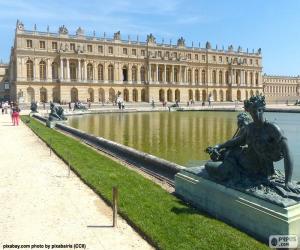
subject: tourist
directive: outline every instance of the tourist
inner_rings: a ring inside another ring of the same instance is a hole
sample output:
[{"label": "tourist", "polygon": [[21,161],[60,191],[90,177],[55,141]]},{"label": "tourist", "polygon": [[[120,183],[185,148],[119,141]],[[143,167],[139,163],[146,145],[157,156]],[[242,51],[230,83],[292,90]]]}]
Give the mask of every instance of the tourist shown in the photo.
[{"label": "tourist", "polygon": [[153,109],[155,107],[155,103],[153,99],[152,98],[151,105]]},{"label": "tourist", "polygon": [[14,126],[17,125],[18,127],[19,123],[19,114],[20,110],[18,106],[17,105],[13,107],[12,110],[12,121]]}]

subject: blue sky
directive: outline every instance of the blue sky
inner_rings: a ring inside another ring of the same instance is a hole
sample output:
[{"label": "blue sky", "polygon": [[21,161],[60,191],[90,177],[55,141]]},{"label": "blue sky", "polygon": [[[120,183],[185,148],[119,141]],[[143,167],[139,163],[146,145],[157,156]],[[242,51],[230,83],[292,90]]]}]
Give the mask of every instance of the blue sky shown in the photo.
[{"label": "blue sky", "polygon": [[147,34],[152,33],[156,36],[158,42],[164,41],[169,44],[170,38],[174,44],[180,36],[184,37],[188,46],[201,44],[201,48],[209,40],[214,48],[217,44],[219,48],[232,44],[235,49],[240,45],[245,51],[248,47],[249,50],[262,48],[263,58],[263,72],[268,74],[287,75],[300,75],[300,0],[254,0],[250,1],[240,0],[220,0],[216,1],[202,0],[189,1],[179,0],[152,0],[148,1],[134,0],[88,0],[84,1],[74,0],[70,1],[62,0],[25,0],[0,0],[0,58],[7,62],[9,58],[10,48],[13,44],[15,24],[18,18],[24,23],[26,29],[32,30],[36,23],[38,30],[46,31],[48,24],[51,32],[56,32],[61,24],[65,24],[71,33],[75,33],[76,28],[80,26],[90,35],[95,30],[97,36],[102,36],[105,31],[108,36],[112,36],[114,32],[120,30],[123,39],[127,39],[128,35],[134,40],[138,34],[140,40],[145,40]]}]

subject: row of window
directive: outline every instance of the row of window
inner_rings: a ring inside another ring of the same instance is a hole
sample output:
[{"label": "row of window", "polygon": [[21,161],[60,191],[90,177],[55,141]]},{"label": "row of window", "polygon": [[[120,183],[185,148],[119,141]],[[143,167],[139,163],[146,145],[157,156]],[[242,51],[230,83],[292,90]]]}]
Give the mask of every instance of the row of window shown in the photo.
[{"label": "row of window", "polygon": [[[165,78],[167,82],[172,82],[170,81],[178,82],[180,81],[179,76],[179,70],[175,67],[173,74],[169,68],[167,68]],[[70,79],[75,80],[79,77],[77,71],[78,71],[76,63],[70,63]],[[46,64],[43,60],[39,64],[39,76],[41,80],[46,80]],[[27,79],[33,79],[33,63],[30,59],[26,62],[27,72]],[[87,80],[94,80],[94,68],[92,64],[87,64]],[[252,86],[255,80],[255,84],[258,85],[258,72],[254,75],[251,71],[249,74],[249,82]],[[52,65],[52,79],[58,79],[58,65],[54,62]],[[102,64],[99,64],[97,68],[98,70],[98,80],[104,80],[104,68]],[[113,65],[108,65],[108,80],[113,82],[114,78],[114,70]],[[137,81],[138,68],[134,65],[131,69],[131,77],[132,81]],[[127,66],[122,68],[123,81],[128,81],[128,70]],[[146,78],[146,72],[144,67],[141,67],[140,74],[141,81],[144,82]],[[164,75],[163,71],[159,68],[157,81],[164,82]],[[206,78],[207,76],[205,70],[201,70],[201,82],[204,83],[208,80]],[[196,84],[199,83],[199,70],[196,69],[194,73],[194,81]],[[212,72],[212,83],[217,84],[217,73],[214,69]],[[187,73],[187,82],[192,83],[192,71],[189,69]],[[219,84],[223,84],[223,72],[219,70],[218,81]],[[235,83],[240,84],[241,82],[241,76],[238,72],[235,75]],[[229,82],[229,73],[227,70],[225,73],[225,83],[228,84]],[[248,75],[246,71],[245,74],[244,83],[248,85]],[[155,70],[151,70],[151,79],[154,80],[156,75],[154,71]]]},{"label": "row of window", "polygon": [[[165,53],[162,52],[164,51],[154,51],[156,52],[152,52],[154,57],[162,57],[164,56],[168,58],[172,57],[174,58],[178,58],[179,54],[177,52],[173,52],[165,51]],[[226,62],[229,63],[231,62],[236,64],[241,63],[247,64],[248,62],[251,66],[253,63],[253,59],[249,59],[249,61],[245,58],[241,59],[236,57],[234,58],[226,57]],[[217,62],[217,57],[219,63],[223,63],[223,57],[214,55],[213,54],[212,59],[213,62]],[[45,41],[39,41],[39,48],[41,49],[45,49]],[[53,50],[57,50],[58,46],[58,42],[52,42],[52,48]],[[70,50],[75,52],[76,48],[76,47],[75,43],[70,43]],[[87,51],[91,53],[93,52],[93,45],[89,44],[88,46],[87,44]],[[129,55],[129,49],[127,48],[123,48],[121,52],[125,55]],[[133,48],[132,47],[130,55],[136,56],[137,54],[137,49]],[[103,53],[104,49],[103,45],[98,45],[98,53]],[[27,40],[27,48],[31,48],[33,47],[32,40]],[[114,53],[113,49],[113,45],[108,47],[108,51],[109,55]],[[194,54],[194,60],[200,60],[200,55],[198,54]],[[188,52],[187,57],[188,60],[192,60],[192,54]],[[201,55],[201,60],[205,62],[206,60],[206,55]],[[141,56],[145,56],[145,51],[143,48],[140,52]],[[259,65],[259,61],[257,58],[255,61],[256,65]],[[150,51],[150,56],[152,55]]]}]

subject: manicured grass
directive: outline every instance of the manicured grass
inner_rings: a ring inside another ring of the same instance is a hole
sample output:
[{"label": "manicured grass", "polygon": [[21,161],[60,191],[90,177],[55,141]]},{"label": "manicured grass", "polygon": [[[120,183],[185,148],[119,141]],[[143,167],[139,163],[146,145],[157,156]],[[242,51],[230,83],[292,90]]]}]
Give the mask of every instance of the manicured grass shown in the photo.
[{"label": "manicured grass", "polygon": [[[110,204],[112,199],[112,186],[118,186],[119,190],[119,212],[125,218],[149,240],[156,247],[160,249],[168,249],[172,250],[179,249],[262,249],[268,249],[268,247],[236,229],[203,213],[199,212],[183,203],[178,199],[164,190],[159,186],[135,172],[104,156],[101,155],[96,151],[61,133],[46,127],[37,121],[31,118],[27,125],[39,136],[47,143],[51,143],[53,150],[62,158],[66,160],[69,159],[73,169],[82,179],[86,183]],[[22,116],[22,122],[28,120],[28,116]]]}]

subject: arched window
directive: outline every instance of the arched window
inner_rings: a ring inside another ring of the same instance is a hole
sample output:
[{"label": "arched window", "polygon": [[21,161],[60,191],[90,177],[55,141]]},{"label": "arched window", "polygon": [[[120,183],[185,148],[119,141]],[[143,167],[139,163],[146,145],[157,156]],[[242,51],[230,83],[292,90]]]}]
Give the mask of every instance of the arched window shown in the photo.
[{"label": "arched window", "polygon": [[164,70],[162,66],[159,66],[158,69],[158,80],[159,82],[163,82],[163,74]]},{"label": "arched window", "polygon": [[219,84],[222,85],[223,83],[223,72],[221,71],[219,71]]},{"label": "arched window", "polygon": [[200,91],[197,89],[195,92],[195,101],[200,101]]},{"label": "arched window", "polygon": [[205,70],[202,70],[201,75],[201,81],[203,85],[206,83],[206,74]]},{"label": "arched window", "polygon": [[175,91],[175,101],[181,102],[180,101],[180,91],[181,90],[177,89]]},{"label": "arched window", "polygon": [[28,87],[27,90],[27,102],[31,103],[31,102],[35,101],[35,93],[33,88],[32,87]]},{"label": "arched window", "polygon": [[167,83],[170,83],[171,81],[171,68],[170,67],[166,67],[166,79]]},{"label": "arched window", "polygon": [[127,66],[123,66],[122,70],[123,78],[123,82],[127,82],[128,80],[128,71]]},{"label": "arched window", "polygon": [[193,90],[191,89],[189,89],[189,100],[193,100]]},{"label": "arched window", "polygon": [[124,101],[128,102],[129,100],[129,93],[128,89],[124,89],[123,93],[123,97]]},{"label": "arched window", "polygon": [[172,91],[173,90],[169,89],[167,91],[167,100],[168,102],[172,102],[173,100],[172,95]]},{"label": "arched window", "polygon": [[103,66],[104,65],[100,64],[98,66],[98,79],[99,81],[103,81],[104,79],[103,70]]},{"label": "arched window", "polygon": [[160,102],[164,102],[165,98],[165,93],[163,89],[160,89],[159,92],[159,100]]},{"label": "arched window", "polygon": [[197,68],[194,73],[195,81],[196,84],[199,84],[199,72]]},{"label": "arched window", "polygon": [[216,83],[216,72],[217,71],[213,70],[212,75],[212,81],[215,86]]},{"label": "arched window", "polygon": [[40,91],[40,102],[42,102],[46,103],[47,101],[47,90],[45,88],[41,88]]},{"label": "arched window", "polygon": [[87,66],[87,80],[93,80],[93,66],[90,62]]},{"label": "arched window", "polygon": [[143,89],[141,91],[141,100],[142,102],[146,102],[147,98],[146,91],[147,90]]},{"label": "arched window", "polygon": [[42,60],[39,64],[39,70],[40,76],[40,80],[46,80],[46,63],[43,61]]},{"label": "arched window", "polygon": [[99,91],[99,102],[104,103],[105,103],[105,92],[103,88],[100,88]]},{"label": "arched window", "polygon": [[132,96],[134,102],[138,102],[138,93],[137,89],[133,89]]},{"label": "arched window", "polygon": [[57,78],[58,80],[58,66],[56,62],[53,62],[52,65],[52,79],[56,80]]},{"label": "arched window", "polygon": [[113,65],[109,65],[108,68],[108,81],[112,82],[114,79],[114,70]]},{"label": "arched window", "polygon": [[71,90],[71,102],[77,102],[78,100],[78,92],[77,88],[73,87]]},{"label": "arched window", "polygon": [[213,101],[218,101],[217,94],[217,92],[214,88],[213,93]]},{"label": "arched window", "polygon": [[134,66],[132,68],[132,80],[133,82],[137,82],[137,68],[138,67]]},{"label": "arched window", "polygon": [[224,101],[223,90],[220,90],[219,93],[219,98],[222,103]]},{"label": "arched window", "polygon": [[33,62],[31,60],[27,60],[26,65],[27,76],[27,80],[32,80],[33,78]]},{"label": "arched window", "polygon": [[145,78],[145,68],[143,65],[140,70],[141,79],[141,83],[142,81],[144,83],[146,79]]},{"label": "arched window", "polygon": [[109,90],[109,101],[113,103],[115,102],[116,95],[115,94],[115,90],[111,88]]},{"label": "arched window", "polygon": [[91,88],[89,88],[88,91],[89,96],[89,100],[90,102],[94,102],[94,90]]}]

